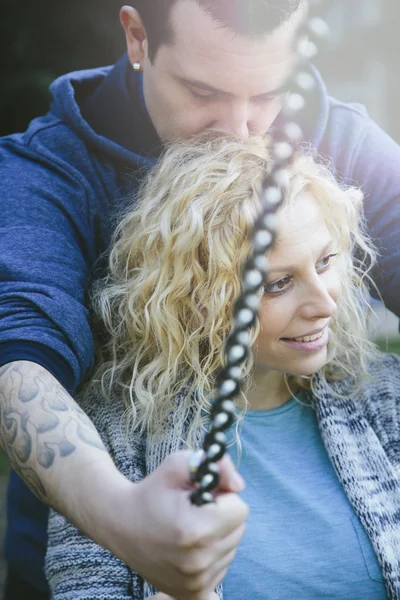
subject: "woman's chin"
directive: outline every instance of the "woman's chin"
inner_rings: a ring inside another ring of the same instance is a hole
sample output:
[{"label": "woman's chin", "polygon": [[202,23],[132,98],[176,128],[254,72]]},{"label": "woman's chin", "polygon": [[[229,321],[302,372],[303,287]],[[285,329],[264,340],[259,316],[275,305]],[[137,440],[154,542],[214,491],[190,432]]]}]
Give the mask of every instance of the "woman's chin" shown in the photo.
[{"label": "woman's chin", "polygon": [[324,367],[329,360],[328,347],[326,343],[323,346],[313,352],[295,351],[289,347],[282,352],[282,346],[274,349],[264,355],[260,352],[255,352],[254,357],[254,366],[262,370],[270,370],[297,376],[309,376],[314,374]]},{"label": "woman's chin", "polygon": [[304,366],[300,364],[298,366],[296,375],[306,376],[313,375],[319,371],[327,364],[328,360],[328,353],[326,347],[321,349],[317,356],[310,357],[309,361],[303,361],[305,362]]},{"label": "woman's chin", "polygon": [[328,356],[327,349],[328,348],[324,347],[314,356],[291,362],[286,371],[287,374],[298,376],[312,376],[320,370],[326,365],[328,361]]}]

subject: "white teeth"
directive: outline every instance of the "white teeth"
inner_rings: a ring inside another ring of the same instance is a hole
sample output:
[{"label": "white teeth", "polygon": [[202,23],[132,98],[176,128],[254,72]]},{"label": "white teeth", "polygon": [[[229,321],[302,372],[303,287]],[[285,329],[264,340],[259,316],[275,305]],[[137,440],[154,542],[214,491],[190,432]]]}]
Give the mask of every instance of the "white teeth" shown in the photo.
[{"label": "white teeth", "polygon": [[309,336],[300,337],[296,338],[292,338],[296,341],[303,342],[307,342],[314,341],[322,337],[323,333],[323,330],[322,332]]}]

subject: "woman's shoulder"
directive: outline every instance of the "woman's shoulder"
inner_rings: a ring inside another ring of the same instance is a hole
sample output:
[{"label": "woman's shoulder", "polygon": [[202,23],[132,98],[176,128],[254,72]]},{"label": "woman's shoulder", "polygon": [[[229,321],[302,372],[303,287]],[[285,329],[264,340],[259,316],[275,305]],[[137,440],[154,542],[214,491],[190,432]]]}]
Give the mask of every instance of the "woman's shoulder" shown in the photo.
[{"label": "woman's shoulder", "polygon": [[400,396],[400,355],[389,353],[379,353],[376,357],[368,363],[368,375],[363,375],[361,379],[348,376],[344,378],[336,378],[328,381],[328,383],[321,378],[316,378],[316,387],[317,395],[321,395],[333,400],[336,397],[347,397],[357,400],[367,401],[370,400],[373,402],[379,397],[384,396],[395,398]]},{"label": "woman's shoulder", "polygon": [[370,376],[361,389],[359,400],[359,407],[381,441],[385,446],[390,447],[392,452],[395,444],[397,449],[400,438],[400,356],[394,354],[386,353],[381,355],[381,360],[371,363],[370,368]]},{"label": "woman's shoulder", "polygon": [[389,393],[394,396],[400,396],[400,356],[392,353],[382,353],[379,360],[371,361],[370,368],[370,376],[365,385],[366,390],[376,392]]},{"label": "woman's shoulder", "polygon": [[362,384],[355,387],[355,396],[364,404],[373,407],[380,412],[385,412],[385,410],[393,410],[394,405],[398,404],[400,410],[400,356],[389,353],[381,353],[378,358],[370,362],[368,368],[368,376],[363,378]]},{"label": "woman's shoulder", "polygon": [[370,424],[379,437],[383,436],[389,440],[400,440],[400,356],[388,353],[382,353],[368,364],[368,376],[364,376],[362,381],[356,381],[350,377],[329,382],[328,385],[322,381],[317,382],[316,394],[319,399],[320,410],[323,417],[329,415],[332,407],[335,406],[347,416],[351,415],[356,418],[364,417]]}]

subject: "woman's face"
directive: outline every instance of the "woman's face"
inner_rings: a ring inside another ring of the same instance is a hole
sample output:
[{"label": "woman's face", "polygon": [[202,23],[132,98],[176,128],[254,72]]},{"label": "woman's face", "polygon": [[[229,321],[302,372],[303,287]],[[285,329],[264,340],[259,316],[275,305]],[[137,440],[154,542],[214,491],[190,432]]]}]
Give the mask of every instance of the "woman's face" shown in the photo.
[{"label": "woman's face", "polygon": [[329,324],[336,311],[336,304],[341,291],[340,276],[338,265],[335,255],[338,251],[337,243],[332,237],[326,225],[321,211],[317,203],[311,195],[304,193],[296,199],[292,207],[280,213],[278,217],[278,236],[277,241],[269,257],[270,270],[260,309],[260,323],[261,329],[255,345],[255,363],[260,366],[296,375],[309,375],[320,369],[327,361],[327,346],[329,335]]}]

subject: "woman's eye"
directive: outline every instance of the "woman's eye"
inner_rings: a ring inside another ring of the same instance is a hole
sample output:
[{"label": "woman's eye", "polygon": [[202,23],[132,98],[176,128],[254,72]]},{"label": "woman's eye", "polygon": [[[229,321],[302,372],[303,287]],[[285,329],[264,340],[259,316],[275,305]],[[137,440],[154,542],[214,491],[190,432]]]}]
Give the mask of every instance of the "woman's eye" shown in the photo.
[{"label": "woman's eye", "polygon": [[269,284],[265,284],[264,288],[264,292],[266,293],[277,294],[283,292],[287,290],[291,282],[291,277],[287,276],[275,282]]},{"label": "woman's eye", "polygon": [[327,270],[330,266],[333,260],[337,255],[337,253],[332,253],[322,258],[317,264],[317,269],[322,271]]},{"label": "woman's eye", "polygon": [[[265,285],[264,286],[264,293],[277,295],[285,292],[292,288],[293,280],[293,276],[286,276],[276,281]],[[322,272],[327,271],[330,267],[334,259],[339,253],[330,253],[317,262],[316,266],[317,272]]]}]

